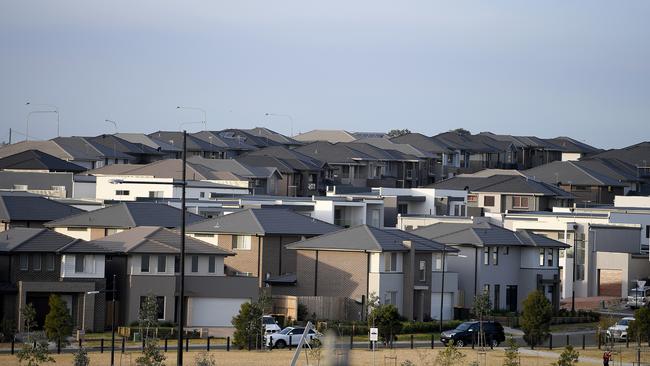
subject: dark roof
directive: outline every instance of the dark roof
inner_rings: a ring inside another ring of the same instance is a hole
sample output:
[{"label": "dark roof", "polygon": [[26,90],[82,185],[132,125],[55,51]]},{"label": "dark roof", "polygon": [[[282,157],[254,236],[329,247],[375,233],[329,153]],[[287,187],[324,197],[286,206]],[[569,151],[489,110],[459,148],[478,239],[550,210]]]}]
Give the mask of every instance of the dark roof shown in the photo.
[{"label": "dark roof", "polygon": [[87,137],[75,136],[69,137],[58,137],[52,140],[64,150],[74,157],[74,160],[87,161],[91,161],[102,160],[108,158],[112,159],[116,158],[121,159],[133,159],[133,156],[127,155],[119,149],[95,143],[91,143]]},{"label": "dark roof", "polygon": [[650,164],[650,141],[645,141],[640,143],[619,149],[611,149],[589,157],[590,158],[608,158],[620,160],[636,167],[648,167]]},{"label": "dark roof", "polygon": [[164,153],[141,143],[133,143],[113,135],[101,135],[85,139],[97,148],[101,148],[103,151],[110,150],[118,151],[135,157],[146,155],[157,156],[162,156],[166,154]]},{"label": "dark roof", "polygon": [[434,252],[446,250],[450,252],[458,251],[456,249],[448,248],[436,241],[431,240],[397,229],[381,229],[365,225],[361,225],[349,228],[286,245],[286,249],[329,250],[354,251],[383,252],[381,251],[397,251],[404,252],[410,250],[403,242],[410,240],[416,251]]},{"label": "dark roof", "polygon": [[566,136],[562,136],[560,137],[545,139],[549,142],[562,148],[564,152],[573,152],[585,154],[592,154],[600,152],[602,150],[592,146],[585,143]]},{"label": "dark roof", "polygon": [[556,196],[566,198],[573,198],[571,194],[551,184],[542,182],[519,175],[494,175],[487,177],[474,177],[461,175],[431,184],[428,187],[440,189],[446,189],[467,190],[471,192],[511,193],[523,193],[547,196]]},{"label": "dark roof", "polygon": [[89,243],[83,240],[70,237],[65,235],[48,229],[40,228],[14,228],[0,233],[0,252],[49,252],[72,253],[107,253],[106,249]]},{"label": "dark roof", "polygon": [[[90,243],[100,246],[114,253],[158,253],[163,254],[167,253],[172,254],[180,253],[181,239],[180,233],[174,230],[169,229],[157,226],[140,226],[122,232],[91,241]],[[209,254],[226,256],[230,255],[234,255],[234,253],[209,243],[187,236],[185,242],[186,254]]]},{"label": "dark roof", "polygon": [[0,220],[5,221],[49,221],[79,213],[84,211],[77,208],[52,200],[36,195],[23,192],[0,192]]},{"label": "dark roof", "polygon": [[303,142],[294,139],[264,127],[255,127],[255,128],[244,130],[250,134],[260,137],[264,137],[284,145],[291,146],[298,146],[303,144]]},{"label": "dark roof", "polygon": [[[143,202],[123,202],[100,209],[88,212],[82,212],[78,214],[49,222],[44,225],[47,227],[93,227],[116,228],[131,228],[139,226],[158,226],[171,228],[180,226],[181,217],[179,209],[166,204]],[[198,222],[205,219],[204,217],[188,212],[186,218],[188,224]]]},{"label": "dark roof", "polygon": [[433,139],[422,134],[415,133],[408,134],[393,138],[390,140],[396,143],[409,144],[416,148],[426,152],[435,153],[449,153],[451,152],[447,147],[443,146],[440,142]]},{"label": "dark roof", "polygon": [[411,231],[411,233],[449,245],[498,246],[496,245],[511,246],[557,247],[562,248],[569,247],[566,244],[525,230],[515,232],[486,222],[476,223],[458,223],[440,222]]},{"label": "dark roof", "polygon": [[0,158],[0,169],[40,170],[47,170],[53,172],[70,172],[77,173],[87,170],[84,167],[74,164],[38,150],[27,150],[22,152],[2,158]]},{"label": "dark roof", "polygon": [[27,185],[27,190],[51,190],[53,186],[64,186],[69,193],[72,189],[72,183],[75,176],[71,173],[22,171],[0,171],[0,189],[14,189],[16,185]]},{"label": "dark roof", "polygon": [[246,161],[251,165],[253,160],[261,156],[271,157],[279,160],[283,164],[295,170],[319,170],[325,165],[322,161],[313,158],[298,151],[282,146],[272,146],[249,152],[241,158],[247,157]]},{"label": "dark roof", "polygon": [[[186,141],[188,151],[202,151],[213,152],[224,151],[223,147],[216,143],[210,143],[199,138],[193,135],[188,134]],[[147,135],[152,139],[166,143],[178,148],[182,149],[183,143],[183,133],[179,131],[158,131]]]},{"label": "dark roof", "polygon": [[224,233],[266,235],[319,235],[332,232],[340,229],[339,227],[316,219],[305,216],[288,209],[270,208],[264,208],[258,209],[248,209],[215,218],[206,220],[190,225],[186,228],[187,232],[201,232]]},{"label": "dark roof", "polygon": [[579,161],[556,161],[551,163],[545,164],[522,172],[523,173],[538,180],[551,184],[564,184],[594,186],[623,186],[626,185],[614,177],[609,176],[606,172],[599,172],[595,170],[587,164],[583,164]]},{"label": "dark roof", "polygon": [[515,147],[520,148],[532,148],[549,150],[556,151],[563,151],[563,148],[547,140],[533,136],[517,136],[501,134],[495,134],[491,132],[481,132],[479,135],[487,136],[495,140],[511,142]]},{"label": "dark roof", "polygon": [[442,145],[452,150],[461,150],[476,153],[498,153],[503,151],[503,149],[495,147],[496,144],[486,144],[484,138],[477,137],[476,135],[462,135],[452,131],[433,136],[432,139],[436,140]]},{"label": "dark roof", "polygon": [[229,137],[221,136],[219,131],[200,131],[191,135],[206,142],[213,144],[222,148],[225,150],[254,150],[257,148],[254,146],[246,143],[243,138]]},{"label": "dark roof", "polygon": [[298,147],[295,150],[301,153],[321,161],[333,164],[357,164],[360,160],[373,161],[378,159],[359,150],[351,148],[344,143],[337,143],[333,144],[325,141],[317,141],[306,145]]}]

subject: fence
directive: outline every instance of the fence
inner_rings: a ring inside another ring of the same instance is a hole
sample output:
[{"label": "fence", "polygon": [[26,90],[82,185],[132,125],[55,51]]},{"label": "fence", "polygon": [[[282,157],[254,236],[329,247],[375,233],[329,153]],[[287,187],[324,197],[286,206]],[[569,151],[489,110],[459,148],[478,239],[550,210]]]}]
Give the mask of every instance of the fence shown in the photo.
[{"label": "fence", "polygon": [[300,296],[297,303],[305,305],[310,317],[315,314],[317,319],[342,320],[349,321],[360,320],[363,313],[362,304],[346,297],[304,296]]}]

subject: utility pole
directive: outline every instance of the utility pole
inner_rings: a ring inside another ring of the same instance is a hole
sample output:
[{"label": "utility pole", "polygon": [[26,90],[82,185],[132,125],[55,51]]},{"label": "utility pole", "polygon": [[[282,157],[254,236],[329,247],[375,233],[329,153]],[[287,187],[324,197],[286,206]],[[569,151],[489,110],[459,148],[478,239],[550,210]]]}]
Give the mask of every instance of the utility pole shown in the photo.
[{"label": "utility pole", "polygon": [[184,295],[185,267],[185,241],[186,207],[186,163],[187,155],[186,140],[187,134],[185,130],[183,131],[182,179],[182,204],[181,213],[182,217],[181,222],[181,231],[180,272],[179,305],[178,313],[178,337],[177,360],[177,366],[183,366],[183,327],[185,314]]}]

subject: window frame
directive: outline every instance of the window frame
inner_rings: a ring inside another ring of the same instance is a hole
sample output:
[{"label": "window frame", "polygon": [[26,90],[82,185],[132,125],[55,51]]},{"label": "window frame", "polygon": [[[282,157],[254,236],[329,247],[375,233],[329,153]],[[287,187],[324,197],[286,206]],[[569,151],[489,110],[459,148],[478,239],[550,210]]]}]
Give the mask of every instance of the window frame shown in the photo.
[{"label": "window frame", "polygon": [[[495,196],[491,195],[486,195],[484,196],[483,197],[483,206],[486,207],[495,207],[496,203],[496,199]],[[491,201],[489,204],[488,201]]]},{"label": "window frame", "polygon": [[76,254],[74,255],[75,261],[75,268],[74,272],[77,273],[85,273],[86,268],[85,267],[85,255],[83,254]]},{"label": "window frame", "polygon": [[553,267],[554,265],[554,260],[555,254],[554,256],[554,251],[552,248],[548,248],[547,250],[546,257],[546,265],[549,267]]},{"label": "window frame", "polygon": [[[513,196],[512,205],[514,209],[528,209],[530,206],[530,201],[528,196],[524,196],[518,195],[520,196]],[[525,201],[525,206],[524,203],[524,199]],[[519,203],[516,202],[519,201]]]},{"label": "window frame", "polygon": [[198,273],[199,271],[199,256],[197,255],[192,255],[191,257],[191,261],[190,272],[193,273]]},{"label": "window frame", "polygon": [[[55,255],[51,253],[47,253],[45,257],[45,267],[46,271],[54,271],[55,269],[55,259],[56,259]],[[51,262],[51,267],[50,264],[50,260]]]},{"label": "window frame", "polygon": [[[232,246],[233,250],[252,250],[252,237],[249,235],[233,235],[232,238]],[[238,246],[242,243],[247,245],[242,246]],[[242,240],[242,242],[239,241]]]},{"label": "window frame", "polygon": [[32,270],[37,271],[41,271],[42,269],[42,256],[40,253],[36,253],[32,255]]},{"label": "window frame", "polygon": [[421,260],[420,259],[418,268],[419,274],[419,281],[422,282],[426,282],[426,271],[427,273],[426,266],[426,260]]},{"label": "window frame", "polygon": [[498,247],[493,247],[491,256],[492,258],[492,265],[496,265],[495,266],[499,264],[499,252]]},{"label": "window frame", "polygon": [[215,255],[212,255],[208,256],[208,273],[216,273],[216,257]]},{"label": "window frame", "polygon": [[[166,260],[167,256],[163,255],[158,255],[157,258],[157,273],[166,273],[167,271],[167,265]],[[162,271],[161,268],[161,263],[162,265]],[[162,258],[162,262],[161,260]]]},{"label": "window frame", "polygon": [[538,251],[538,263],[540,267],[543,267],[545,264],[546,249],[544,248],[540,248]]},{"label": "window frame", "polygon": [[[150,255],[146,254],[141,254],[140,257],[140,272],[143,273],[150,273],[151,269],[150,262]],[[146,267],[145,268],[145,264],[146,262]],[[146,261],[145,260],[146,257]]]},{"label": "window frame", "polygon": [[483,249],[483,264],[485,265],[489,265],[490,263],[490,247],[486,246]]},{"label": "window frame", "polygon": [[29,269],[29,255],[26,253],[21,253],[19,256],[19,269],[22,271],[28,271]]}]

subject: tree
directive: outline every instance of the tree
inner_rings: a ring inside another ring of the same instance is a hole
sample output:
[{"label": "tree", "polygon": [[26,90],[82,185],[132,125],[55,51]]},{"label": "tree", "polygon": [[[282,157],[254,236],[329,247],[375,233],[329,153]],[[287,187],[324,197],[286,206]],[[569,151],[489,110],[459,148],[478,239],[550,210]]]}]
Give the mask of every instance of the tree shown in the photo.
[{"label": "tree", "polygon": [[136,365],[141,366],[163,366],[166,358],[162,351],[158,348],[158,341],[154,334],[150,335],[150,330],[158,325],[158,312],[156,298],[152,295],[145,297],[141,305],[138,322],[145,341],[144,348],[141,356],[136,359]]},{"label": "tree", "polygon": [[50,310],[48,314],[46,315],[44,327],[47,338],[51,341],[62,344],[66,344],[68,335],[69,337],[72,333],[72,320],[66,305],[60,296],[52,293],[49,298],[49,306]]},{"label": "tree", "polygon": [[560,355],[560,357],[557,362],[552,363],[552,366],[572,366],[577,365],[579,357],[579,352],[574,350],[573,346],[567,345],[563,351]]},{"label": "tree", "polygon": [[17,357],[21,366],[24,362],[29,366],[37,366],[46,362],[55,362],[55,360],[50,356],[47,341],[41,337],[37,337],[32,331],[36,326],[36,313],[33,305],[29,303],[21,309],[21,315],[27,336],[21,350],[17,353]]},{"label": "tree", "polygon": [[15,320],[5,313],[0,324],[0,341],[5,342],[10,342],[15,336],[17,330],[16,329]]},{"label": "tree", "polygon": [[436,358],[435,364],[439,366],[454,366],[462,363],[462,361],[466,356],[456,348],[452,341],[448,343],[444,350],[439,352]]},{"label": "tree", "polygon": [[368,325],[377,327],[379,335],[386,344],[392,344],[396,334],[398,334],[402,327],[399,314],[397,308],[391,304],[383,304],[373,308],[368,319]]},{"label": "tree", "polygon": [[263,331],[261,321],[264,314],[264,305],[258,301],[256,302],[246,302],[241,305],[239,312],[232,320],[232,324],[236,328],[233,337],[233,343],[241,349],[250,343],[249,342],[253,343],[262,332]]},{"label": "tree", "polygon": [[530,293],[523,303],[523,313],[521,319],[521,327],[524,332],[524,339],[531,347],[540,344],[548,337],[551,319],[553,314],[552,305],[540,290]]},{"label": "tree", "polygon": [[474,317],[478,319],[480,324],[479,335],[479,341],[478,339],[479,346],[485,346],[485,337],[483,327],[483,322],[491,313],[492,309],[492,305],[490,301],[489,295],[486,290],[482,294],[475,296],[474,303],[472,310]]},{"label": "tree", "polygon": [[386,134],[389,138],[393,138],[398,137],[409,134],[412,132],[408,129],[392,129]]},{"label": "tree", "polygon": [[452,132],[462,136],[467,136],[471,135],[471,133],[470,131],[463,128],[457,128],[449,131]]},{"label": "tree", "polygon": [[630,338],[636,339],[640,342],[641,341],[646,341],[650,342],[650,308],[646,307],[643,307],[636,310],[634,315],[635,319],[629,326],[629,332]]},{"label": "tree", "polygon": [[73,366],[86,366],[90,365],[90,360],[88,356],[88,354],[85,348],[84,347],[80,347],[74,354],[73,361]]},{"label": "tree", "polygon": [[505,350],[505,358],[502,366],[520,366],[519,351],[519,347],[512,336],[507,340],[507,347]]},{"label": "tree", "polygon": [[35,309],[31,303],[29,303],[21,309],[21,316],[23,320],[24,329],[29,338],[31,332],[36,326],[36,313]]}]

